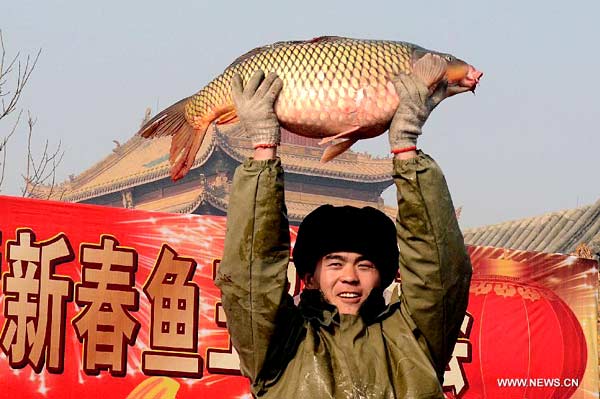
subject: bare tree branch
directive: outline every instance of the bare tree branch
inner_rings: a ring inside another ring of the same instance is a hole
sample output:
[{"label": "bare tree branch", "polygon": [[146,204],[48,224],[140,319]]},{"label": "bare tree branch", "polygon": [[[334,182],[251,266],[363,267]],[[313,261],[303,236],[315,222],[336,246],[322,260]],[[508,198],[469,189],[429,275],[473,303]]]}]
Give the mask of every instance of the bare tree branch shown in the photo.
[{"label": "bare tree branch", "polygon": [[4,180],[5,174],[6,160],[7,148],[8,142],[12,135],[14,134],[19,123],[22,115],[22,109],[18,115],[16,120],[11,130],[8,135],[0,139],[0,152],[2,155],[3,160],[0,164],[0,188]]},{"label": "bare tree branch", "polygon": [[28,120],[28,138],[26,174],[22,176],[26,185],[22,189],[22,196],[29,194],[35,193],[38,186],[50,183],[50,189],[47,195],[48,199],[53,194],[56,176],[56,171],[58,166],[62,161],[65,152],[61,150],[62,144],[60,141],[52,153],[49,149],[49,144],[48,140],[45,141],[43,150],[41,153],[41,158],[36,162],[33,152],[32,143],[33,129],[37,121],[29,113]]},{"label": "bare tree branch", "polygon": [[[20,57],[20,51],[15,56],[5,68],[6,51],[1,29],[0,32],[0,45],[1,49],[0,62],[0,95],[1,99],[0,120],[7,116],[15,110],[24,89],[32,73],[36,66],[41,54],[40,48],[34,58],[28,55],[23,66]],[[2,87],[7,82],[7,77],[13,70],[15,63],[17,68],[16,79],[16,83],[13,91],[3,92]]]},{"label": "bare tree branch", "polygon": [[[34,56],[26,55],[24,62],[19,51],[13,58],[7,58],[5,44],[1,29],[0,32],[0,121],[17,110],[21,96],[37,64],[41,53],[40,48]],[[24,178],[25,185],[22,189],[23,196],[36,194],[38,186],[50,184],[50,188],[47,192],[49,198],[53,193],[56,180],[56,171],[64,155],[60,142],[54,150],[50,150],[48,140],[45,141],[39,160],[34,157],[33,141],[33,131],[36,121],[28,111],[28,120],[27,153]],[[0,156],[2,160],[0,167],[0,188],[5,178],[7,147],[9,140],[14,134],[21,121],[22,109],[18,113],[16,120],[9,133],[0,138]],[[10,85],[10,89],[6,89],[6,85]]]}]

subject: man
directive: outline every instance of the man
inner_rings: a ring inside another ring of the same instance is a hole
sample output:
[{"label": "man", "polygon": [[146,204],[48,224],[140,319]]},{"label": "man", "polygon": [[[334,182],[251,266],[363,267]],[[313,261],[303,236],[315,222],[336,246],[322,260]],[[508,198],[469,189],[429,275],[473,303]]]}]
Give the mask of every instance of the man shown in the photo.
[{"label": "man", "polygon": [[[466,308],[471,268],[446,184],[440,169],[430,157],[416,150],[416,140],[431,110],[445,98],[446,88],[442,83],[432,94],[417,76],[402,75],[395,84],[401,103],[392,121],[389,134],[394,160],[393,176],[398,192],[398,213],[396,226],[381,212],[369,207],[363,208],[322,206],[307,216],[300,226],[293,254],[296,267],[306,286],[297,308],[286,291],[286,274],[290,253],[289,233],[284,200],[283,170],[276,153],[280,138],[278,121],[272,107],[283,84],[276,76],[256,73],[243,89],[240,77],[234,79],[232,92],[240,120],[255,148],[254,157],[243,163],[236,171],[230,196],[224,254],[216,283],[220,287],[232,342],[240,357],[242,373],[251,380],[253,394],[257,397],[288,399],[359,398],[443,398],[442,385],[444,371],[453,349]],[[389,305],[384,302],[383,291],[394,279],[399,266],[401,279],[401,295],[395,292]]]}]

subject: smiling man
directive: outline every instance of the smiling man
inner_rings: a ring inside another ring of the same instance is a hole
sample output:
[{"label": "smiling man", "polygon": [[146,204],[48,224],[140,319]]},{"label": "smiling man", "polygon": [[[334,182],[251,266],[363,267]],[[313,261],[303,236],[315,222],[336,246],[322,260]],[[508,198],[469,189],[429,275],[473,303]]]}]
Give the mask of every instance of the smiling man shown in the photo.
[{"label": "smiling man", "polygon": [[317,297],[322,297],[326,302],[335,306],[340,314],[348,314],[357,315],[374,289],[373,298],[382,298],[382,289],[388,286],[395,278],[398,268],[398,253],[395,227],[392,221],[382,212],[371,207],[358,208],[350,206],[335,207],[331,205],[323,205],[306,216],[299,228],[293,254],[294,262],[299,275],[303,277],[306,290],[317,290]]},{"label": "smiling man", "polygon": [[[287,293],[287,268],[290,258],[289,227],[285,208],[283,172],[277,152],[280,137],[278,120],[272,107],[283,84],[276,76],[256,73],[243,88],[241,78],[234,79],[232,91],[240,122],[254,144],[254,156],[236,170],[230,195],[224,254],[216,281],[222,292],[222,300],[233,345],[239,354],[242,373],[250,379],[254,397],[286,399],[413,398],[443,398],[442,384],[445,367],[451,355],[467,305],[471,268],[443,174],[431,157],[416,151],[416,140],[430,112],[447,95],[445,84],[430,92],[418,76],[402,75],[394,84],[401,101],[390,127],[390,144],[394,155],[393,176],[398,192],[398,212],[396,225],[383,213],[373,208],[321,206],[307,216],[300,225],[293,253],[294,263],[305,284],[298,307]],[[383,291],[394,279],[399,269],[402,292],[395,290],[389,303],[384,300]]]},{"label": "smiling man", "polygon": [[350,252],[335,252],[324,256],[317,264],[314,275],[309,274],[305,277],[306,283],[306,288],[320,290],[325,301],[335,306],[341,314],[358,314],[360,308],[373,289],[381,285],[381,278],[375,264],[362,254]]}]

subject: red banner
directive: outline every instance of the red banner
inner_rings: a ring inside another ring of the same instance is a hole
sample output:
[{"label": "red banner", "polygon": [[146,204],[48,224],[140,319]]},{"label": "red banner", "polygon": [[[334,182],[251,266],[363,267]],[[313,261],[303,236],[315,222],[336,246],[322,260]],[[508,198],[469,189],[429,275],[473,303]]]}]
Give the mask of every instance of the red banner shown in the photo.
[{"label": "red banner", "polygon": [[[0,197],[0,219],[2,288],[0,322],[0,398],[29,397],[61,398],[65,397],[198,398],[250,398],[248,381],[239,375],[239,361],[229,339],[219,293],[213,282],[222,252],[225,227],[224,217],[170,214],[6,197]],[[448,397],[475,398],[579,398],[598,397],[597,334],[597,262],[572,257],[488,248],[469,248],[475,269],[467,317],[446,374],[446,389]],[[290,266],[291,295],[297,295],[301,287]],[[296,229],[291,229],[293,243]]]},{"label": "red banner", "polygon": [[445,378],[447,396],[465,398],[596,398],[598,394],[598,376],[597,319],[598,265],[597,261],[558,254],[548,254],[488,247],[468,247],[475,272],[471,284],[468,311]]}]

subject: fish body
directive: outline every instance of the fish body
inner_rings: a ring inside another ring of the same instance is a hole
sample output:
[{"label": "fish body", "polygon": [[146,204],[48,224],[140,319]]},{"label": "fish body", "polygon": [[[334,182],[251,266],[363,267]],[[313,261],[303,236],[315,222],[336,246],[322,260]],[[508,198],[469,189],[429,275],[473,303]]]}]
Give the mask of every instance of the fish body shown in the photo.
[{"label": "fish body", "polygon": [[[354,39],[339,37],[322,37],[307,41],[280,42],[255,49],[238,58],[223,72],[197,93],[162,111],[141,128],[139,133],[144,137],[173,135],[170,154],[172,179],[176,180],[184,176],[191,167],[206,131],[211,123],[226,124],[238,122],[231,95],[231,82],[234,75],[239,74],[245,84],[258,68],[266,73],[274,72],[283,80],[283,87],[275,104],[275,111],[282,127],[298,135],[322,139],[323,144],[337,138],[345,140],[328,148],[324,155],[324,160],[329,160],[345,150],[358,140],[377,136],[387,129],[400,101],[393,84],[394,79],[401,73],[411,74],[415,65],[425,54],[432,53],[441,56],[447,63],[445,78],[448,83],[448,95],[474,90],[482,74],[471,66],[449,54],[434,52],[406,42]],[[432,88],[438,81],[425,82]]]}]

